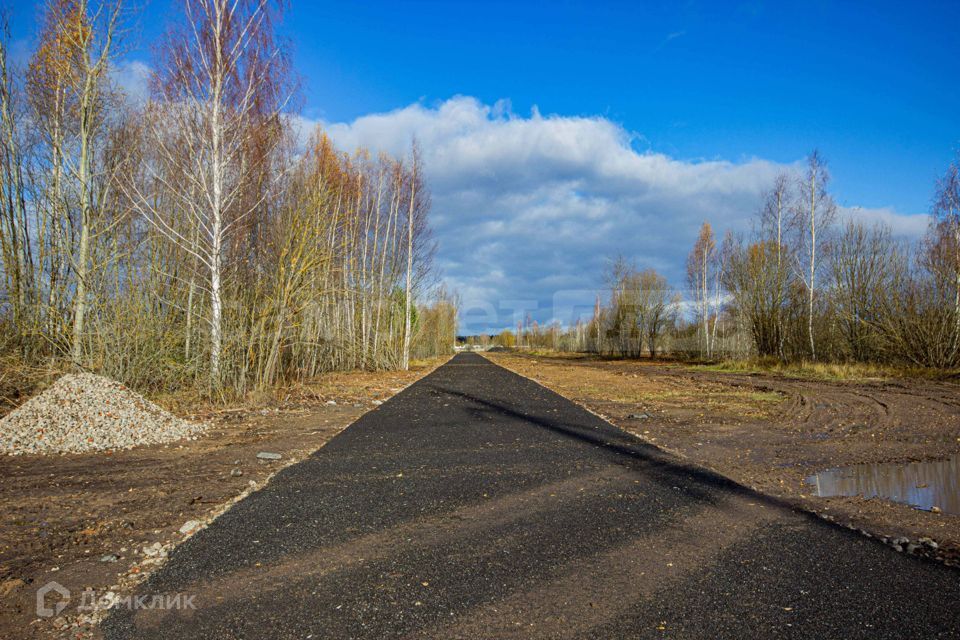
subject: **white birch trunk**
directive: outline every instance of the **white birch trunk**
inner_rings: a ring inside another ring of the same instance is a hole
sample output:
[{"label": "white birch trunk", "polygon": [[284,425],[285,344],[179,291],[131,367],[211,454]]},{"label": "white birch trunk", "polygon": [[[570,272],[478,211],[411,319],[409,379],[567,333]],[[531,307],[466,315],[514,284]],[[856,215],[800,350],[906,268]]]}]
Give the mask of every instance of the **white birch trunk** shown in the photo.
[{"label": "white birch trunk", "polygon": [[413,169],[411,173],[411,185],[410,204],[408,213],[407,238],[407,256],[405,298],[405,323],[403,343],[403,354],[402,369],[409,370],[411,336],[412,294],[413,244],[414,220],[416,192],[417,168],[414,158]]},{"label": "white birch trunk", "polygon": [[808,311],[808,333],[812,359],[817,360],[814,336],[813,318],[814,310],[815,269],[816,261],[816,174],[814,171],[811,177],[810,227],[810,261]]}]

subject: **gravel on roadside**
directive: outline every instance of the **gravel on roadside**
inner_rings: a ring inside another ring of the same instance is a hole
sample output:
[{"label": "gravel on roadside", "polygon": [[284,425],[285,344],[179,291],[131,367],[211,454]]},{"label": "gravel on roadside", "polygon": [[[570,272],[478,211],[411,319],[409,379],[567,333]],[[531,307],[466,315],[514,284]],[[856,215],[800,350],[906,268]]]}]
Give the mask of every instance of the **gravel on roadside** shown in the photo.
[{"label": "gravel on roadside", "polygon": [[74,453],[126,449],[142,445],[168,443],[186,438],[193,439],[205,429],[205,425],[188,422],[168,412],[116,381],[90,373],[64,375],[44,391],[0,419],[0,453],[16,455],[25,454]]}]

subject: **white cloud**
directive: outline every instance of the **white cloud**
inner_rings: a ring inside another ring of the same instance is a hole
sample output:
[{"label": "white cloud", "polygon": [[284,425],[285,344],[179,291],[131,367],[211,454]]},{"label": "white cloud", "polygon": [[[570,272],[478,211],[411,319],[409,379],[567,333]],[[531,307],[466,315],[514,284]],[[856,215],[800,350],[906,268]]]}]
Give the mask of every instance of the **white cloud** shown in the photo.
[{"label": "white cloud", "polygon": [[[488,106],[473,98],[460,96],[430,107],[418,103],[391,112],[367,115],[348,123],[324,124],[336,144],[347,150],[360,146],[397,154],[407,153],[414,138],[420,143],[433,196],[433,225],[440,244],[438,260],[448,283],[460,290],[466,307],[486,311],[463,316],[468,331],[507,327],[526,311],[542,321],[572,317],[569,299],[589,311],[606,257],[621,252],[663,272],[675,285],[682,285],[685,259],[700,224],[708,219],[717,231],[748,231],[762,193],[779,170],[792,168],[762,159],[681,161],[660,153],[638,151],[631,145],[638,137],[603,117],[544,116],[535,110],[527,117],[515,115],[506,101]],[[897,234],[915,237],[926,228],[926,216],[906,216],[888,209],[859,209],[856,215],[889,223]]]},{"label": "white cloud", "polygon": [[150,66],[142,62],[134,60],[124,60],[111,68],[111,78],[113,82],[133,104],[144,104],[149,96],[149,82],[152,71]]},{"label": "white cloud", "polygon": [[878,222],[887,225],[895,237],[907,239],[915,239],[921,236],[929,228],[930,216],[926,214],[908,215],[899,214],[890,207],[875,208],[853,207],[840,207],[838,213],[841,220],[851,219],[864,221],[869,224]]}]

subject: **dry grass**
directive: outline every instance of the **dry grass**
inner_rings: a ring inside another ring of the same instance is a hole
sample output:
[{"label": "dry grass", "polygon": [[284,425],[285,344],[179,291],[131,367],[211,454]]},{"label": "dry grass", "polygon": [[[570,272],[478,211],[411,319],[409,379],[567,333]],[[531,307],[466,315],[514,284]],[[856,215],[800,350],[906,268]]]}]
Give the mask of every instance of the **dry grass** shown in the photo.
[{"label": "dry grass", "polygon": [[0,356],[0,417],[12,410],[34,395],[48,386],[66,372],[65,368],[56,364],[45,366],[39,366],[27,364],[19,357],[5,354]]},{"label": "dry grass", "polygon": [[850,381],[903,378],[913,378],[933,380],[953,379],[960,376],[960,371],[869,363],[830,363],[805,361],[785,363],[775,359],[752,359],[748,360],[726,360],[716,363],[697,365],[690,365],[691,369],[706,371],[757,374],[764,373],[772,373],[792,378],[817,380]]},{"label": "dry grass", "polygon": [[[407,374],[401,371],[373,371],[352,370],[329,372],[311,380],[297,381],[264,389],[251,391],[240,397],[232,398],[226,403],[213,400],[196,390],[187,389],[173,393],[151,394],[149,398],[165,408],[180,414],[214,412],[222,413],[267,408],[278,408],[333,400],[337,402],[357,402],[379,397],[389,397],[397,389],[406,385]],[[448,360],[449,355],[427,359],[411,360],[410,372],[419,373],[433,369]]]},{"label": "dry grass", "polygon": [[[617,359],[613,360],[601,359],[583,354],[541,352],[533,353],[523,352],[490,354],[491,360],[539,381],[568,397],[579,401],[623,404],[643,410],[694,412],[709,410],[721,413],[729,418],[752,417],[765,417],[785,398],[777,391],[765,391],[708,381],[692,383],[683,376],[677,376],[659,369],[663,361]],[[680,370],[671,365],[669,371],[676,372]]]},{"label": "dry grass", "polygon": [[576,352],[562,351],[556,351],[551,349],[541,348],[532,349],[528,348],[519,348],[512,351],[504,352],[519,356],[526,356],[543,357],[563,359],[582,359],[588,357],[596,357],[594,355]]},{"label": "dry grass", "polygon": [[[404,377],[399,373],[395,377],[388,372],[343,371],[327,373],[313,380],[297,381],[258,390],[252,390],[242,395],[232,394],[222,397],[211,397],[209,393],[193,384],[173,391],[142,389],[143,394],[158,405],[179,415],[233,412],[330,400],[353,402],[396,387],[383,387],[383,381],[393,379],[400,385]],[[0,354],[0,418],[44,389],[70,370],[69,362],[61,361],[43,367],[27,364],[17,355]],[[447,360],[449,356],[411,360],[411,372],[433,369]]]},{"label": "dry grass", "polygon": [[932,380],[947,380],[960,378],[960,369],[940,369],[925,367],[888,364],[848,362],[823,362],[803,361],[786,363],[775,358],[728,359],[719,361],[694,361],[666,356],[653,360],[645,357],[635,358],[555,351],[547,349],[522,349],[514,355],[530,356],[566,360],[586,360],[657,364],[683,364],[693,370],[724,373],[775,374],[790,378],[816,380],[841,381],[855,381],[906,378]]}]

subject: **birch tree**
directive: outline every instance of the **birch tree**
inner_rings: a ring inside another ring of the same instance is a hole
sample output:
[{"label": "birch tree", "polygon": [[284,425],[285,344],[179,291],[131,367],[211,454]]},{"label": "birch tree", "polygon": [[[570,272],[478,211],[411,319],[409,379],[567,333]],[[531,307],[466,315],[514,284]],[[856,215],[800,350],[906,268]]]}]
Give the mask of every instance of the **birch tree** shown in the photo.
[{"label": "birch tree", "polygon": [[71,22],[66,23],[63,32],[75,52],[78,68],[77,104],[79,121],[78,134],[78,154],[72,170],[79,192],[80,239],[74,263],[76,275],[71,353],[74,363],[81,363],[90,273],[91,236],[96,213],[94,205],[95,178],[93,160],[103,121],[102,115],[104,86],[108,69],[113,57],[113,49],[121,8],[120,2],[99,4],[91,16],[87,0],[79,0],[76,12],[70,15]]},{"label": "birch tree", "polygon": [[[168,36],[163,63],[154,80],[155,92],[152,106],[150,137],[158,152],[159,165],[151,168],[152,177],[159,185],[170,190],[182,215],[180,220],[157,208],[147,193],[137,192],[130,194],[137,209],[161,235],[194,258],[205,270],[205,288],[209,301],[209,378],[214,388],[221,383],[225,257],[230,239],[263,204],[268,191],[248,192],[280,138],[258,138],[259,134],[280,119],[284,96],[285,56],[273,38],[272,23],[276,9],[266,0],[184,0],[186,23]],[[171,183],[170,176],[181,171],[188,189],[184,192]],[[265,147],[253,152],[255,140]]]},{"label": "birch tree", "polygon": [[78,84],[78,72],[70,42],[62,33],[67,26],[78,22],[75,15],[79,8],[73,3],[54,0],[46,5],[42,18],[38,46],[30,60],[25,79],[30,118],[37,141],[32,160],[35,173],[37,195],[34,204],[37,250],[37,271],[44,272],[45,278],[37,277],[38,284],[43,280],[46,291],[37,290],[35,294],[43,299],[43,326],[47,338],[58,347],[65,343],[60,338],[68,332],[61,318],[61,311],[69,294],[69,261],[72,254],[71,239],[71,222],[67,194],[66,158],[68,153],[67,145],[76,122],[77,104],[75,92],[70,89]]},{"label": "birch tree", "polygon": [[14,79],[9,67],[8,46],[10,36],[8,16],[5,11],[0,13],[0,139],[0,206],[0,255],[9,293],[9,302],[12,308],[14,325],[20,327],[26,312],[27,298],[31,289],[29,280],[31,263],[29,233],[27,219],[25,186],[23,172],[22,132],[17,119],[19,107]]},{"label": "birch tree", "polygon": [[772,187],[765,195],[760,215],[762,240],[765,246],[761,251],[766,252],[772,242],[775,255],[775,272],[760,280],[772,289],[763,293],[768,301],[775,325],[775,338],[777,342],[777,354],[781,359],[785,358],[784,349],[785,331],[783,318],[787,292],[789,254],[785,242],[785,232],[789,222],[789,212],[792,205],[793,192],[791,176],[781,171],[775,178]]},{"label": "birch tree", "polygon": [[715,289],[714,296],[713,323],[710,333],[711,337],[710,346],[711,355],[715,355],[718,328],[721,323],[721,313],[723,305],[723,288],[724,276],[727,269],[731,254],[736,243],[732,233],[728,228],[724,235],[724,239],[719,249],[714,254],[714,285]]},{"label": "birch tree", "polygon": [[700,333],[702,340],[701,353],[707,357],[711,357],[710,328],[710,285],[716,250],[716,244],[710,222],[703,222],[698,237],[688,257],[687,268],[688,279],[701,322]]},{"label": "birch tree", "polygon": [[410,186],[409,205],[407,217],[407,235],[405,292],[404,299],[405,307],[404,316],[405,320],[403,342],[403,352],[402,369],[409,370],[411,335],[413,279],[414,239],[414,218],[416,203],[418,171],[418,154],[415,147],[412,157],[412,169],[410,179]]},{"label": "birch tree", "polygon": [[960,160],[954,160],[948,167],[943,176],[938,180],[935,193],[933,211],[936,220],[944,229],[943,235],[949,236],[952,242],[940,242],[941,246],[951,246],[952,250],[945,251],[949,254],[945,262],[949,264],[952,272],[951,277],[954,290],[953,303],[954,327],[952,342],[954,353],[960,353]]},{"label": "birch tree", "polygon": [[[96,227],[101,220],[102,200],[109,191],[111,179],[103,174],[101,154],[108,134],[107,120],[111,112],[108,70],[115,57],[122,6],[119,0],[93,3],[86,0],[53,0],[45,6],[39,47],[31,61],[28,80],[31,98],[50,152],[47,166],[52,171],[51,208],[35,205],[39,209],[44,209],[44,216],[40,223],[42,234],[49,222],[56,235],[52,250],[67,255],[73,277],[71,323],[69,354],[75,364],[83,363],[83,345],[93,272],[93,245],[99,232]],[[75,243],[68,247],[65,234],[60,231],[65,226],[77,230]],[[56,292],[54,283],[61,274],[52,272],[51,292]]]},{"label": "birch tree", "polygon": [[835,217],[836,207],[827,190],[829,179],[826,163],[818,151],[814,150],[808,157],[806,172],[799,184],[800,197],[795,212],[795,218],[799,231],[799,243],[802,249],[800,259],[800,273],[805,283],[807,296],[807,333],[811,358],[816,361],[817,355],[814,325],[818,264],[818,248]]}]

